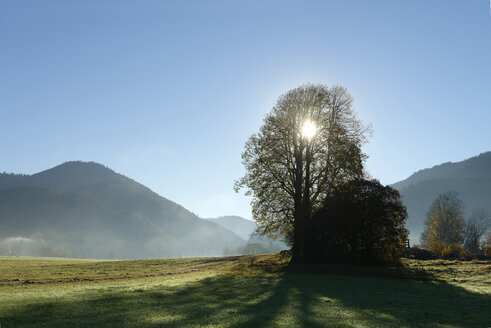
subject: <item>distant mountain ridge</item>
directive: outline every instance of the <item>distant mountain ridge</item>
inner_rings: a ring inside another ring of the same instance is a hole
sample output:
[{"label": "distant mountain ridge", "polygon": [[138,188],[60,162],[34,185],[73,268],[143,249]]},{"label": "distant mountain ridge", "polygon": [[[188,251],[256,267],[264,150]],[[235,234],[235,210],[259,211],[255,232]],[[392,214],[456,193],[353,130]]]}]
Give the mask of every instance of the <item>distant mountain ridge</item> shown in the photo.
[{"label": "distant mountain ridge", "polygon": [[200,256],[222,255],[225,248],[239,247],[245,244],[245,240],[226,228],[198,217],[181,206],[156,194],[148,188],[100,164],[92,162],[67,162],[53,168],[31,175],[0,174],[0,252],[18,252],[25,249],[31,254],[16,254],[20,255],[50,255],[45,252],[60,250],[65,256],[69,253],[74,256],[133,258],[159,257]]},{"label": "distant mountain ridge", "polygon": [[14,188],[20,186],[36,186],[57,189],[70,190],[86,186],[109,181],[129,179],[98,163],[92,162],[71,161],[32,175],[16,174],[0,174],[0,189],[5,189]]},{"label": "distant mountain ridge", "polygon": [[232,231],[244,239],[247,240],[248,244],[262,244],[265,250],[272,252],[276,252],[282,250],[288,249],[289,248],[283,241],[279,240],[273,240],[266,236],[262,236],[254,234],[257,228],[257,224],[253,221],[244,218],[239,216],[222,216],[222,217],[207,219],[220,225]]},{"label": "distant mountain ridge", "polygon": [[491,177],[491,151],[482,153],[481,154],[459,162],[448,162],[418,171],[406,179],[392,185],[399,190],[410,185],[424,180],[444,178],[468,178],[466,177],[475,178],[487,178]]},{"label": "distant mountain ridge", "polygon": [[216,223],[232,231],[244,239],[247,240],[250,238],[252,233],[256,230],[257,226],[255,222],[251,220],[246,219],[239,216],[224,216],[216,218],[210,218],[206,220]]},{"label": "distant mountain ridge", "polygon": [[477,156],[456,163],[448,162],[429,168],[418,171],[406,179],[391,185],[401,192],[403,201],[407,208],[409,217],[407,226],[411,231],[411,239],[413,243],[419,242],[419,234],[423,231],[425,218],[427,212],[432,202],[437,196],[440,193],[451,190],[457,191],[464,204],[468,213],[475,208],[485,209],[491,212],[491,152],[484,152]]}]

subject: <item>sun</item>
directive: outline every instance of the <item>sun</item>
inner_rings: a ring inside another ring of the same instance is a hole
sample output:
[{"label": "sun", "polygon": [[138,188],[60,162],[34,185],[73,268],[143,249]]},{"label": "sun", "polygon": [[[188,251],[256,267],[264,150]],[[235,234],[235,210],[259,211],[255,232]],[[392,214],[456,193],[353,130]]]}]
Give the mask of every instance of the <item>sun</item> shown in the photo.
[{"label": "sun", "polygon": [[308,119],[303,123],[302,130],[302,136],[308,139],[309,140],[314,136],[317,130],[317,128],[315,124],[309,119]]}]

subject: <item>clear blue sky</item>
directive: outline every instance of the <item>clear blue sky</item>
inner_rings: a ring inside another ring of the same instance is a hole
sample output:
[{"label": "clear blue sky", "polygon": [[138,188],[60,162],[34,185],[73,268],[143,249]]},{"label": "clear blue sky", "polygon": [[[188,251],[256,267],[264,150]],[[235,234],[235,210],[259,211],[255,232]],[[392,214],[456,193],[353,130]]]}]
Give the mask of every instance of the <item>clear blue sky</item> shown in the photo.
[{"label": "clear blue sky", "polygon": [[387,184],[404,179],[417,170],[447,161],[458,161],[491,149],[491,18],[489,0],[285,1],[48,1],[0,0],[0,172],[35,173],[69,160],[96,161],[132,178],[203,217],[235,214],[250,218],[249,198],[233,192],[233,181],[243,174],[240,156],[246,139],[260,128],[263,118],[281,94],[304,83],[341,84],[356,98],[355,104],[361,118],[373,126],[374,134],[365,150],[370,157],[366,165],[372,175]]}]

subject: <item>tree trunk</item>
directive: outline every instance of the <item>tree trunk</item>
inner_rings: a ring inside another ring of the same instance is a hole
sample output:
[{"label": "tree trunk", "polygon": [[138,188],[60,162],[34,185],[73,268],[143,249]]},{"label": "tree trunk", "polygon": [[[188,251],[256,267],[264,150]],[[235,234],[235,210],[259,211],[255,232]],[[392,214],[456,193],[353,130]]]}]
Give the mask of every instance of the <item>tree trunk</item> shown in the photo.
[{"label": "tree trunk", "polygon": [[295,157],[296,165],[294,187],[294,214],[292,255],[292,261],[302,261],[304,253],[304,233],[303,214],[302,197],[303,175],[303,141],[300,142],[300,147],[295,149]]},{"label": "tree trunk", "polygon": [[302,231],[303,229],[301,244],[302,242],[302,260],[307,260],[312,259],[315,254],[313,254],[315,251],[312,246],[311,233],[311,219],[312,215],[311,192],[311,179],[310,175],[311,161],[312,161],[310,148],[311,146],[310,142],[307,142],[306,148],[305,161],[305,178],[303,195],[302,200],[302,220]]}]

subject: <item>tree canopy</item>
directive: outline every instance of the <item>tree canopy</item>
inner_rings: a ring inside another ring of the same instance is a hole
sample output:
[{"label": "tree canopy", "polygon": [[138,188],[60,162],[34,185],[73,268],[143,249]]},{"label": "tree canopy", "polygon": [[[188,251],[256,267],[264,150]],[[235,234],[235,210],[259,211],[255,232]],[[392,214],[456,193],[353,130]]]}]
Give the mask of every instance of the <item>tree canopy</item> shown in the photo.
[{"label": "tree canopy", "polygon": [[[258,232],[274,237],[282,237],[293,246],[294,257],[302,258],[305,235],[304,223],[311,219],[313,210],[322,206],[322,202],[335,187],[343,183],[363,176],[363,163],[366,157],[361,148],[370,130],[361,122],[353,108],[353,99],[346,89],[339,86],[327,87],[323,85],[313,85],[307,84],[292,90],[281,96],[269,114],[265,117],[263,125],[258,133],[251,136],[247,142],[242,157],[246,173],[235,185],[235,189],[247,188],[246,194],[252,196],[252,215],[258,225]],[[309,132],[305,133],[305,124],[309,125]]]}]

